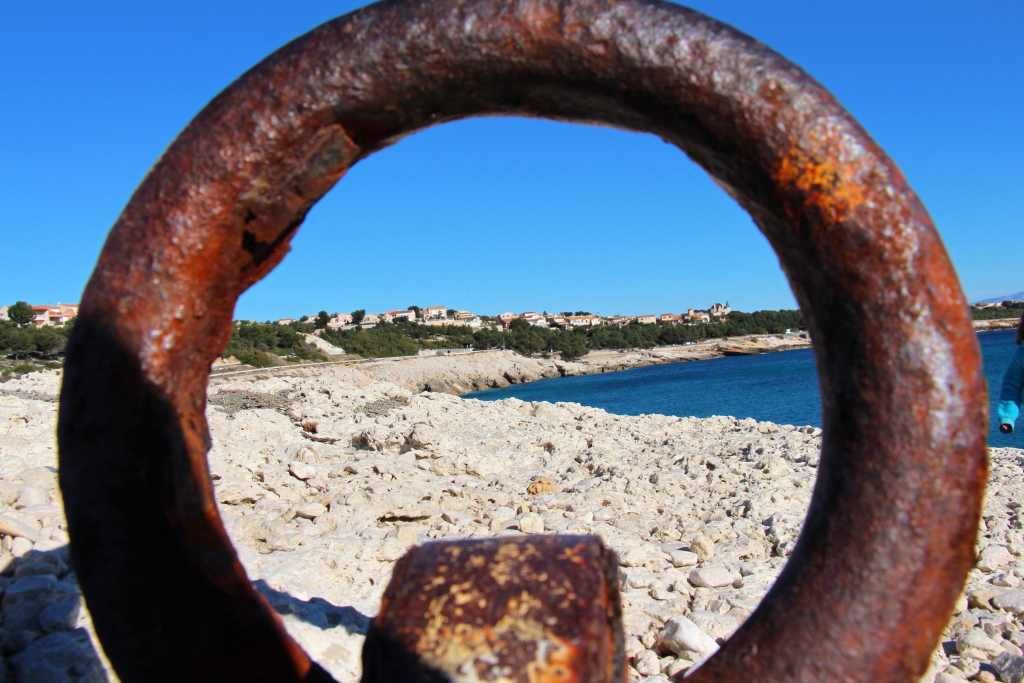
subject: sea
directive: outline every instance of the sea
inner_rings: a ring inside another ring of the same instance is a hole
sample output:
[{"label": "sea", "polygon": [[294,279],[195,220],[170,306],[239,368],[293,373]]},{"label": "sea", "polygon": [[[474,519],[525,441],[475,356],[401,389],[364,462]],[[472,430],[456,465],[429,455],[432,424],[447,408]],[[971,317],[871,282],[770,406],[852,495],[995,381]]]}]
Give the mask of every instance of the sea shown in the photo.
[{"label": "sea", "polygon": [[[721,415],[802,426],[821,427],[821,403],[813,352],[811,348],[758,355],[727,357],[690,362],[666,364],[584,376],[547,379],[502,388],[466,393],[463,398],[495,400],[513,397],[526,401],[573,402],[623,415],[658,414],[703,417]],[[1015,329],[978,333],[983,356],[983,367],[990,391],[990,446],[1024,448],[1024,418],[1018,420],[1017,428],[1012,435],[999,434],[995,410],[1003,375],[1015,348]]]}]

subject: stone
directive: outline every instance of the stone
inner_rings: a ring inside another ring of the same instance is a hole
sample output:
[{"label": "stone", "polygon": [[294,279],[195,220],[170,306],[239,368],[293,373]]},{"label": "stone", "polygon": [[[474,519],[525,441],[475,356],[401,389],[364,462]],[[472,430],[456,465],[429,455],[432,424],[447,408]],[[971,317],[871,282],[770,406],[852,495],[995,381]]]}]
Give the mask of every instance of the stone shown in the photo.
[{"label": "stone", "polygon": [[306,480],[312,479],[317,476],[317,469],[312,465],[298,461],[293,461],[289,463],[289,472],[297,479],[305,481]]},{"label": "stone", "polygon": [[710,655],[718,650],[718,645],[715,640],[701,630],[693,621],[682,615],[668,620],[660,632],[660,640],[663,645],[677,654],[681,654],[685,652],[694,652],[704,655]]},{"label": "stone", "polygon": [[694,610],[689,617],[692,622],[705,633],[712,637],[716,642],[721,643],[731,636],[739,626],[739,621],[733,616],[729,614],[720,614],[708,611]]},{"label": "stone", "polygon": [[442,510],[441,515],[442,519],[447,522],[454,525],[467,524],[471,524],[474,520],[473,516],[461,512],[449,510]]},{"label": "stone", "polygon": [[29,576],[50,575],[59,576],[62,572],[64,568],[55,564],[45,563],[35,563],[31,564],[22,564],[14,571],[14,578],[20,578]]},{"label": "stone", "polygon": [[21,521],[17,520],[5,515],[0,515],[0,534],[16,537],[22,537],[27,539],[32,542],[39,540],[39,531]]},{"label": "stone", "polygon": [[296,516],[305,519],[314,520],[321,516],[327,512],[327,507],[319,503],[308,503],[301,506],[295,511]]},{"label": "stone", "polygon": [[963,683],[966,679],[961,676],[957,676],[950,673],[940,672],[934,680],[934,683]]},{"label": "stone", "polygon": [[11,553],[13,556],[18,558],[23,557],[29,553],[33,548],[33,544],[29,539],[22,537],[17,537],[12,541]]},{"label": "stone", "polygon": [[675,550],[670,553],[671,561],[674,567],[686,567],[695,565],[698,563],[699,559],[698,555],[694,552],[682,550]]},{"label": "stone", "polygon": [[961,635],[956,642],[957,651],[962,655],[967,656],[971,656],[968,652],[969,650],[980,651],[987,655],[984,659],[1001,654],[1004,651],[997,642],[985,634],[983,630],[977,628],[973,628]]},{"label": "stone", "polygon": [[690,542],[689,551],[697,555],[699,564],[706,562],[714,556],[715,549],[713,540],[705,535],[699,535]]},{"label": "stone", "polygon": [[646,649],[637,636],[631,636],[626,639],[624,651],[627,657],[631,658],[638,653]]},{"label": "stone", "polygon": [[13,506],[15,509],[19,509],[49,503],[49,496],[38,488],[29,486],[22,488],[16,501]]},{"label": "stone", "polygon": [[253,504],[266,497],[267,493],[255,483],[234,477],[220,480],[215,487],[215,496],[219,503],[230,505]]},{"label": "stone", "polygon": [[644,545],[630,549],[619,555],[619,560],[622,565],[628,567],[645,567],[651,565],[659,565],[665,562],[664,552],[652,544],[646,544]]},{"label": "stone", "polygon": [[692,665],[692,662],[684,659],[677,659],[676,661],[672,662],[664,672],[670,679],[676,676],[677,674],[686,670]]},{"label": "stone", "polygon": [[978,660],[967,655],[963,655],[956,661],[954,663],[952,668],[961,672],[965,678],[974,677],[980,669],[980,664]]},{"label": "stone", "polygon": [[1017,576],[1011,573],[1005,573],[997,576],[991,581],[992,585],[1003,587],[1014,588],[1020,585],[1021,581]]},{"label": "stone", "polygon": [[39,614],[39,625],[47,632],[70,631],[77,627],[81,606],[79,602],[59,602],[48,606]]},{"label": "stone", "polygon": [[484,513],[484,518],[489,519],[492,524],[496,522],[500,523],[516,518],[516,513],[512,508],[505,506],[500,506]]},{"label": "stone", "polygon": [[689,575],[689,582],[693,585],[698,587],[713,588],[731,586],[738,578],[726,569],[721,567],[703,567],[692,570]]},{"label": "stone", "polygon": [[534,534],[543,533],[545,529],[543,520],[539,514],[528,512],[521,515],[518,520],[519,528],[523,533]]},{"label": "stone", "polygon": [[1016,589],[1004,592],[995,596],[990,599],[990,604],[999,609],[1015,614],[1021,614],[1024,610],[1024,590]]},{"label": "stone", "polygon": [[981,588],[968,593],[968,603],[970,607],[991,611],[993,610],[990,600],[1000,594],[987,588]]},{"label": "stone", "polygon": [[417,543],[419,535],[427,529],[423,525],[411,524],[402,524],[396,531],[393,537],[400,543],[407,547]]},{"label": "stone", "polygon": [[396,538],[387,538],[377,552],[375,556],[378,561],[393,562],[399,559],[406,553],[407,547]]},{"label": "stone", "polygon": [[1013,561],[1013,556],[1004,545],[990,545],[980,552],[978,561],[976,565],[978,569],[984,572],[993,572],[997,569],[1006,565]]},{"label": "stone", "polygon": [[999,675],[1000,679],[1005,683],[1022,683],[1024,680],[1024,657],[1019,656],[1004,652],[993,659],[991,663],[993,667]]},{"label": "stone", "polygon": [[266,546],[269,550],[276,551],[290,552],[296,550],[303,538],[302,533],[290,532],[275,537],[268,541]]},{"label": "stone", "polygon": [[633,666],[640,675],[645,676],[653,676],[661,673],[660,660],[657,654],[651,650],[642,650],[634,659]]},{"label": "stone", "polygon": [[7,587],[0,604],[5,612],[15,605],[27,601],[34,601],[39,597],[53,591],[57,585],[56,577],[52,575],[38,575],[18,579]]},{"label": "stone", "polygon": [[69,632],[52,633],[35,640],[16,655],[8,659],[18,681],[31,681],[35,683],[104,683],[108,680],[98,656],[92,647],[87,633],[82,628]]},{"label": "stone", "polygon": [[40,636],[34,631],[23,629],[4,633],[0,642],[0,646],[6,654],[21,652],[34,641]]},{"label": "stone", "polygon": [[539,495],[547,493],[558,493],[562,491],[562,487],[558,484],[549,478],[541,476],[537,478],[529,484],[526,491],[528,495]]}]

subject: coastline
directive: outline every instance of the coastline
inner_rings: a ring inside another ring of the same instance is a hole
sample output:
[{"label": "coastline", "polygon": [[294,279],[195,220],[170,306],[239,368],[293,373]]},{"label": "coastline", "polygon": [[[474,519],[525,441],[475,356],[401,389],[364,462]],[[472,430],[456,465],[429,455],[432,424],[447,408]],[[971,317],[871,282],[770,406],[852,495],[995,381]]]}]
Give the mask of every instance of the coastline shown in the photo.
[{"label": "coastline", "polygon": [[[811,340],[790,334],[781,339],[774,335],[754,335],[702,342],[698,344],[633,350],[595,350],[574,361],[551,358],[529,358],[507,350],[476,351],[455,355],[423,356],[403,356],[369,359],[347,359],[260,368],[243,367],[211,372],[209,387],[214,387],[229,382],[247,381],[252,382],[273,377],[306,377],[324,374],[363,387],[374,381],[387,381],[415,392],[428,391],[458,395],[549,378],[569,377],[614,372],[653,365],[697,361],[729,356],[754,355],[812,348]],[[1016,328],[1017,319],[974,320],[975,333]]]},{"label": "coastline", "polygon": [[377,359],[347,360],[256,369],[243,369],[211,373],[210,387],[238,381],[255,381],[272,377],[306,377],[326,373],[334,378],[363,387],[374,381],[387,381],[415,392],[428,391],[459,395],[468,392],[496,388],[543,379],[613,372],[652,365],[704,360],[732,355],[752,355],[810,348],[811,342],[790,334],[781,340],[772,335],[753,335],[691,345],[626,351],[614,350],[592,351],[574,362],[551,358],[529,358],[507,350],[478,351],[450,356],[403,356]]}]

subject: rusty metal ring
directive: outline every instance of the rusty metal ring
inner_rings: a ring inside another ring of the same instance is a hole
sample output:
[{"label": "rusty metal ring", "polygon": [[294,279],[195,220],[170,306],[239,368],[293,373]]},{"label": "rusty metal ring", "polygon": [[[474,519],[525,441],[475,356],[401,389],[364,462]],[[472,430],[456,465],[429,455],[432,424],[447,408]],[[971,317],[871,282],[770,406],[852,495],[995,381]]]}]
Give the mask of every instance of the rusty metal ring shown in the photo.
[{"label": "rusty metal ring", "polygon": [[971,566],[986,473],[984,388],[979,351],[957,278],[928,215],[894,163],[825,89],[796,66],[739,31],[685,8],[653,0],[437,0],[381,3],[333,20],[275,52],[216,97],[182,132],[141,184],[113,228],[87,287],[68,353],[59,417],[60,473],[76,571],[106,651],[123,681],[204,680],[291,681],[331,680],[289,637],[247,580],[217,514],[204,457],[210,443],[204,413],[208,366],[228,342],[235,299],[279,262],[307,211],[355,162],[411,133],[437,123],[478,115],[526,115],[654,133],[685,151],[749,212],[777,254],[813,334],[823,400],[823,451],[816,488],[796,551],[762,605],[693,681],[907,681],[922,673]]}]

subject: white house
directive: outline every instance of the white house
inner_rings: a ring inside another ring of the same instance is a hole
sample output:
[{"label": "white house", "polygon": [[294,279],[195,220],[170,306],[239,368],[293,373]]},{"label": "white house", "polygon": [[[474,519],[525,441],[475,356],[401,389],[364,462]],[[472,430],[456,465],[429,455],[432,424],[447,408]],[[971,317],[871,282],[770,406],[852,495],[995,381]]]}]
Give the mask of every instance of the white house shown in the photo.
[{"label": "white house", "polygon": [[716,317],[723,317],[729,314],[732,311],[727,302],[724,306],[719,303],[714,303],[709,309],[709,314]]},{"label": "white house", "polygon": [[445,318],[447,309],[443,306],[430,306],[422,310],[423,318],[430,319]]}]

